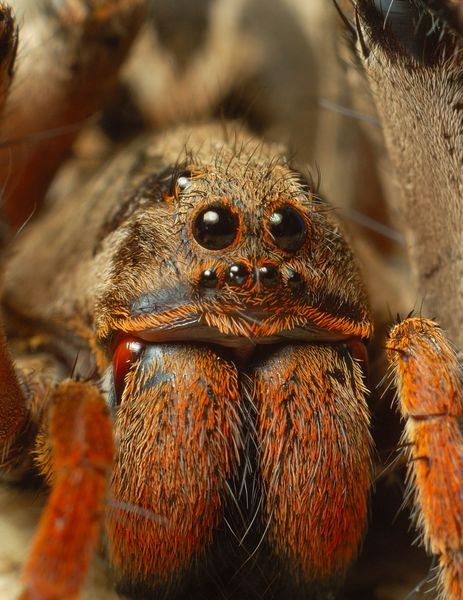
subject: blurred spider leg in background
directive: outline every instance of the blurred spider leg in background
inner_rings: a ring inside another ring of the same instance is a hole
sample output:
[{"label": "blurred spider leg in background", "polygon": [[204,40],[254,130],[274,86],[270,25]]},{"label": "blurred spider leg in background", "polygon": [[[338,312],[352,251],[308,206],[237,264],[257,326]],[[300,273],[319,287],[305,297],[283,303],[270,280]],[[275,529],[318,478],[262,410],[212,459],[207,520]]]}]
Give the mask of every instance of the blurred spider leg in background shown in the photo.
[{"label": "blurred spider leg in background", "polygon": [[[0,180],[3,186],[3,211],[7,221],[16,229],[41,205],[45,193],[53,177],[87,118],[100,108],[114,91],[120,66],[124,60],[141,23],[144,4],[142,0],[61,0],[45,11],[40,3],[17,0],[14,6],[17,13],[26,12],[21,28],[14,84],[7,100],[0,131],[0,138],[4,147],[0,154]],[[8,56],[2,60],[6,67],[3,78],[7,83],[11,75],[14,49],[10,49]],[[0,90],[3,100],[7,86],[3,84]],[[4,25],[9,22],[7,18],[3,21],[4,35],[9,33]],[[10,14],[3,4],[4,15]],[[10,34],[15,39],[15,30]]]}]

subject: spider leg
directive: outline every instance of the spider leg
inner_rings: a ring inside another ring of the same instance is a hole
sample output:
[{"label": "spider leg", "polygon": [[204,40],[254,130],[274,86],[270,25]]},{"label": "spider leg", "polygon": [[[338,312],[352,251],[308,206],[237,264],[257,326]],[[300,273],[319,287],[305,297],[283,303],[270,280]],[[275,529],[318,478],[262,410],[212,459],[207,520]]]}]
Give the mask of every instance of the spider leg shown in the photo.
[{"label": "spider leg", "polygon": [[405,422],[405,438],[410,456],[409,467],[409,479],[416,506],[415,520],[422,532],[425,545],[428,551],[439,556],[440,573],[439,577],[442,597],[448,600],[463,600],[463,440],[460,423],[463,412],[463,398],[461,370],[455,353],[436,324],[429,320],[411,317],[394,327],[388,341],[388,355],[397,381],[399,406]]},{"label": "spider leg", "polygon": [[13,69],[17,48],[18,39],[17,30],[11,10],[6,4],[0,3],[0,115],[3,110],[8,94],[13,76]]},{"label": "spider leg", "polygon": [[28,342],[13,340],[8,344],[0,319],[0,478],[6,480],[20,480],[33,469],[33,449],[40,431],[44,428],[51,395],[58,383],[66,378],[65,370],[56,358],[43,352],[31,353],[26,349]]},{"label": "spider leg", "polygon": [[56,600],[75,597],[86,575],[90,559],[95,548],[102,518],[101,513],[106,501],[106,485],[112,462],[112,425],[107,413],[105,402],[97,388],[89,384],[69,380],[56,383],[62,376],[61,370],[52,358],[41,354],[31,355],[19,353],[14,365],[3,336],[0,340],[0,471],[2,477],[16,478],[25,475],[35,464],[52,484],[52,491],[41,519],[24,572],[25,589],[22,599]]},{"label": "spider leg", "polygon": [[0,336],[0,468],[4,468],[9,461],[10,450],[13,443],[22,430],[28,419],[28,413],[25,395],[19,381],[9,352],[4,334],[1,331]]},{"label": "spider leg", "polygon": [[0,476],[14,479],[25,476],[35,465],[52,485],[52,491],[41,519],[24,573],[25,590],[22,599],[56,600],[75,597],[86,575],[89,562],[96,545],[101,522],[101,513],[106,502],[106,485],[112,462],[112,425],[107,413],[105,402],[97,388],[87,383],[63,380],[63,367],[52,357],[46,354],[16,351],[14,364],[3,334],[0,338]]},{"label": "spider leg", "polygon": [[259,417],[257,428],[261,450],[261,471],[266,500],[265,510],[269,521],[268,538],[275,551],[299,582],[311,583],[310,590],[319,589],[319,598],[329,598],[329,588],[334,589],[358,551],[366,526],[368,498],[371,481],[371,441],[369,431],[369,417],[360,365],[352,357],[346,346],[314,345],[285,346],[255,372],[254,396]]},{"label": "spider leg", "polygon": [[[463,348],[463,302],[463,259],[461,251],[463,232],[463,214],[461,165],[463,161],[461,83],[463,76],[461,17],[462,1],[426,0],[413,1],[383,0],[353,0],[357,15],[358,55],[365,72],[383,132],[384,146],[379,136],[369,134],[379,153],[387,151],[394,173],[386,170],[383,185],[388,203],[400,217],[401,229],[404,235],[411,268],[427,313],[432,314],[445,329],[448,336],[459,348]],[[366,57],[364,51],[365,45],[369,49]]]},{"label": "spider leg", "polygon": [[97,544],[113,453],[112,428],[105,402],[97,388],[90,384],[68,380],[60,384],[51,396],[49,430],[39,438],[39,451],[41,466],[52,482],[52,491],[40,521],[23,574],[25,588],[20,600],[62,600],[76,597],[87,573],[89,562]]},{"label": "spider leg", "polygon": [[3,147],[0,158],[0,180],[4,188],[4,212],[9,222],[15,227],[20,226],[41,203],[49,184],[86,119],[104,105],[116,85],[119,68],[124,60],[140,24],[144,1],[140,0],[48,0],[35,17],[26,20],[20,32],[20,58],[16,66],[15,82],[8,99],[0,132]]}]

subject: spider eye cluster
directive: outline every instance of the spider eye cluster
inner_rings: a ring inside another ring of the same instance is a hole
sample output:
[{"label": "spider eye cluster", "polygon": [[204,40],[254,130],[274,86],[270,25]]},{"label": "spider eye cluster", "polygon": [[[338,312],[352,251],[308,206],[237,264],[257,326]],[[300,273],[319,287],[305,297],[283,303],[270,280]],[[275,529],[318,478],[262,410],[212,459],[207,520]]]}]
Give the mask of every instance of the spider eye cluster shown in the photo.
[{"label": "spider eye cluster", "polygon": [[[194,217],[192,230],[194,239],[202,247],[211,250],[223,250],[232,244],[237,236],[239,228],[239,219],[233,210],[227,205],[212,204],[202,210]],[[272,213],[268,219],[267,228],[275,245],[286,252],[295,252],[303,246],[307,238],[307,227],[303,215],[296,209],[289,205],[283,205]]]}]

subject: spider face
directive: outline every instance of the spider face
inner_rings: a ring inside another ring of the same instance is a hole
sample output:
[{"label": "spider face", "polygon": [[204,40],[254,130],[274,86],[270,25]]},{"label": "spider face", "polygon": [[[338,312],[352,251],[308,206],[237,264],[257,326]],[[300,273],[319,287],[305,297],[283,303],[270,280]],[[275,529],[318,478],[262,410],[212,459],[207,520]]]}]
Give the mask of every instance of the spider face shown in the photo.
[{"label": "spider face", "polygon": [[[111,260],[112,274],[99,295],[97,325],[100,339],[122,335],[135,336],[146,342],[196,341],[230,347],[241,353],[260,345],[286,342],[337,341],[353,338],[367,339],[372,331],[363,285],[352,255],[336,222],[330,217],[328,209],[301,180],[301,175],[290,169],[283,157],[275,158],[273,149],[258,144],[244,134],[234,141],[242,148],[239,153],[226,142],[219,128],[210,127],[197,131],[196,148],[212,145],[217,153],[212,163],[205,150],[179,176],[171,166],[160,177],[152,174],[133,193],[127,207],[128,217],[118,221],[118,237]],[[180,154],[184,138],[191,138],[191,131],[177,132],[166,143],[169,147],[178,146]],[[132,278],[124,278],[120,275],[126,267],[129,249]]]},{"label": "spider face", "polygon": [[[10,344],[0,335],[0,473],[22,477],[35,469],[52,489],[23,575],[23,600],[76,598],[100,540],[118,590],[135,598],[293,598],[325,600],[334,598],[364,539],[373,474],[370,418],[364,374],[365,344],[372,334],[372,320],[364,286],[351,250],[332,211],[287,158],[283,146],[259,141],[235,123],[191,124],[129,141],[134,129],[111,128],[111,110],[131,99],[159,131],[159,114],[150,113],[152,101],[126,97],[145,88],[136,78],[116,93],[117,72],[146,16],[147,0],[45,0],[23,48],[36,47],[39,61],[20,51],[18,84],[9,88],[15,69],[17,31],[10,9],[0,5],[0,105],[10,95],[0,130],[6,144],[5,161],[0,161],[6,218],[13,229],[41,206],[54,175],[73,145],[75,134],[90,115],[110,104],[98,125],[92,122],[75,148],[102,141],[108,161],[70,161],[52,185],[47,207],[15,237],[4,270],[2,309]],[[442,1],[339,0],[353,45],[368,74],[410,217],[418,200],[432,199],[413,221],[411,240],[422,281],[431,282],[432,307],[437,293],[455,300],[455,310],[443,309],[441,316],[461,334],[459,294],[442,292],[449,282],[459,281],[461,229],[457,199],[461,197],[461,12]],[[443,598],[462,598],[463,461],[461,372],[457,357],[436,323],[409,317],[393,329],[386,346],[399,391],[415,499],[426,546],[439,556]],[[188,75],[190,29],[176,19],[174,29],[159,35],[160,45],[179,44],[179,61],[166,88],[178,111],[197,103],[214,96],[199,73]],[[244,6],[260,4],[217,0],[183,10],[200,11],[210,5],[211,24],[226,4],[228,25],[209,41],[226,42],[230,27],[248,27]],[[305,128],[292,137],[313,143],[307,108],[317,94],[317,73],[304,69],[295,86]],[[266,56],[273,76],[279,58],[299,64],[302,53],[280,51],[298,37],[288,28],[277,53],[266,41],[255,59]],[[293,116],[285,65],[280,65],[280,79],[272,92]],[[431,252],[425,243],[432,229],[440,233]],[[142,59],[143,77],[151,71],[149,50]],[[223,63],[241,68],[239,51]],[[331,197],[338,204],[344,196],[343,182]],[[258,38],[271,11],[258,19]],[[44,43],[30,44],[36,33],[45,32]],[[336,180],[348,182],[350,176],[338,169]],[[364,192],[361,176],[351,191]],[[245,35],[237,46],[248,50]],[[337,105],[320,97],[320,106]],[[253,72],[239,75],[254,81]]]},{"label": "spider face", "polygon": [[[296,587],[305,590],[316,577],[321,590],[332,573],[340,577],[358,547],[366,521],[370,471],[370,444],[363,378],[356,345],[370,336],[371,324],[367,302],[356,263],[336,221],[287,162],[280,148],[259,144],[242,131],[231,145],[221,125],[182,129],[141,143],[116,157],[101,178],[108,181],[123,168],[131,178],[122,194],[100,188],[97,180],[85,201],[93,216],[86,231],[63,234],[69,253],[82,257],[76,268],[87,275],[76,288],[75,273],[62,271],[60,288],[71,291],[74,304],[88,308],[80,312],[81,321],[72,325],[82,332],[90,325],[97,349],[97,368],[104,378],[107,401],[113,413],[118,450],[112,474],[111,495],[116,502],[105,518],[109,557],[126,586],[174,591],[207,562],[223,573],[225,563],[240,565],[243,551],[223,529],[225,522],[233,523],[232,531],[255,541],[266,538],[257,562],[281,565],[284,581],[302,581]],[[338,468],[332,452],[346,451],[352,437],[358,449]],[[336,441],[321,469],[316,464],[325,449],[321,428]],[[57,223],[71,222],[72,206],[65,204],[49,218]],[[22,245],[21,262],[34,255],[36,239],[32,237]],[[53,320],[66,321],[67,303],[55,302]],[[172,166],[187,146],[186,164],[179,176]],[[318,497],[320,490],[334,500],[332,513]],[[320,551],[320,536],[325,527],[330,531]],[[301,513],[306,524],[300,536],[297,530]],[[314,465],[302,476],[298,464]],[[231,555],[225,562],[219,557],[222,547]],[[279,532],[283,526],[289,534],[282,543]],[[279,440],[286,440],[283,459]],[[123,510],[124,505],[137,507],[134,512]],[[253,578],[260,567],[252,563]]]}]

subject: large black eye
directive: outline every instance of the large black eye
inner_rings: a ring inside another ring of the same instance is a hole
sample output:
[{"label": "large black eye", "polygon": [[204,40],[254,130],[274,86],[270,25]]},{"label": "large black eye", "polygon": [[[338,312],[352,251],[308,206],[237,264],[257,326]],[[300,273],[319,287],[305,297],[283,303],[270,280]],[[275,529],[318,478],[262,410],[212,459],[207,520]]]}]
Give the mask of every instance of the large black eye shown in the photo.
[{"label": "large black eye", "polygon": [[202,210],[195,218],[193,224],[193,234],[196,241],[203,247],[210,250],[218,250],[226,248],[232,243],[236,236],[238,229],[238,217],[227,207],[213,205]]},{"label": "large black eye", "polygon": [[301,248],[305,241],[307,236],[307,231],[305,221],[302,215],[289,205],[280,207],[270,215],[269,222],[269,229],[276,245],[283,250],[294,252]]}]

